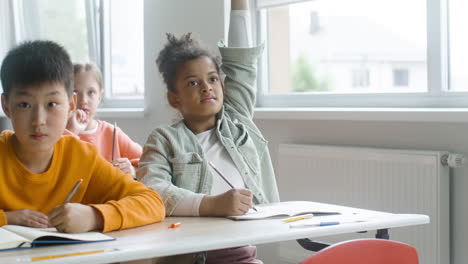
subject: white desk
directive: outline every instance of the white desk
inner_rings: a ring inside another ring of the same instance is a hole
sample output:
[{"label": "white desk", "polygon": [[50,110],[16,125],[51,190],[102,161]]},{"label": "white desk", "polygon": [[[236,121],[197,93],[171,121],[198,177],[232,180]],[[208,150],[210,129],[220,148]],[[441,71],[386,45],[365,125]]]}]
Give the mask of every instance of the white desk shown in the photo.
[{"label": "white desk", "polygon": [[[56,246],[49,246],[33,249],[0,252],[0,263],[28,263],[31,257],[54,255],[97,250],[107,250],[105,253],[100,253],[39,261],[33,263],[111,263],[138,259],[142,259],[225,248],[253,244],[253,245],[305,238],[316,238],[331,235],[392,228],[430,223],[429,217],[424,215],[408,214],[393,214],[339,206],[329,205],[330,211],[352,212],[367,218],[365,222],[346,223],[341,225],[298,228],[290,228],[288,224],[277,219],[271,219],[244,221],[235,221],[224,218],[204,217],[170,217],[159,223],[137,228],[111,232],[107,234],[114,237],[116,241]],[[181,222],[182,226],[172,229],[166,228],[173,222]]]}]

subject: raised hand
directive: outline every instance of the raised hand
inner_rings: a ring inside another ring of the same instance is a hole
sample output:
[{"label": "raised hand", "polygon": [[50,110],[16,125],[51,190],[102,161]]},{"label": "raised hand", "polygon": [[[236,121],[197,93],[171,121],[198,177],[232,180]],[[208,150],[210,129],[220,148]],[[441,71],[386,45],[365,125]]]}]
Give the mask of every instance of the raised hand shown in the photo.
[{"label": "raised hand", "polygon": [[77,109],[73,114],[71,118],[68,121],[67,126],[66,128],[71,132],[77,135],[78,134],[82,131],[85,130],[88,124],[89,120],[88,121],[88,116],[85,111],[81,110],[82,109]]}]

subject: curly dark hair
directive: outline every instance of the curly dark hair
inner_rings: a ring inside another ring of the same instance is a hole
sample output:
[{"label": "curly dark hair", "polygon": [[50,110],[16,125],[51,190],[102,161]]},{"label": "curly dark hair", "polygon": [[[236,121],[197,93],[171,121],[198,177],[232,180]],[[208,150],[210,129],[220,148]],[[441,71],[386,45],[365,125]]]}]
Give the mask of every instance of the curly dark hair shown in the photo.
[{"label": "curly dark hair", "polygon": [[52,41],[43,40],[27,41],[21,44],[9,51],[3,61],[0,72],[3,93],[7,99],[13,88],[20,88],[31,85],[41,84],[47,82],[57,82],[62,83],[65,87],[67,93],[70,97],[73,92],[73,66],[69,55],[65,49],[60,45]]},{"label": "curly dark hair", "polygon": [[163,77],[163,78],[168,90],[174,92],[176,91],[175,84],[178,68],[186,62],[195,59],[202,57],[207,57],[211,59],[216,66],[216,71],[220,74],[219,58],[215,56],[206,48],[201,45],[200,41],[192,37],[192,33],[187,33],[178,38],[176,38],[172,33],[166,33],[168,41],[164,47],[160,52],[156,61],[159,71]]}]

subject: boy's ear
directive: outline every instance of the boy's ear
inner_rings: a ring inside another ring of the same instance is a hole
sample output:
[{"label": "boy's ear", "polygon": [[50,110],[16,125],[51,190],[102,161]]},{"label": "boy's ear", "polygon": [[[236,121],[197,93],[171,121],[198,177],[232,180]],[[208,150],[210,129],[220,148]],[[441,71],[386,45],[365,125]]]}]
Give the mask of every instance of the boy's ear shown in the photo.
[{"label": "boy's ear", "polygon": [[169,103],[173,108],[178,109],[180,108],[180,102],[179,98],[177,94],[171,91],[168,91],[167,94],[168,101]]},{"label": "boy's ear", "polygon": [[10,112],[8,105],[8,103],[5,95],[2,92],[1,97],[1,99],[2,109],[6,116],[11,119]]},{"label": "boy's ear", "polygon": [[77,98],[77,94],[75,93],[73,93],[69,101],[69,108],[68,115],[68,119],[72,117],[75,110],[76,110]]}]

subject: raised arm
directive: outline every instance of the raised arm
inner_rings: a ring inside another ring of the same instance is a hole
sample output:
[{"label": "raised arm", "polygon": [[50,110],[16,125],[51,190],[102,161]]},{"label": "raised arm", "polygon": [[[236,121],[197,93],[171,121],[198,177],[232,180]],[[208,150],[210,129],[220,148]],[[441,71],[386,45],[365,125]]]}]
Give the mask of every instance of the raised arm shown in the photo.
[{"label": "raised arm", "polygon": [[228,42],[228,47],[252,47],[253,43],[252,42],[251,21],[249,7],[249,0],[231,0],[231,9],[229,29]]},{"label": "raised arm", "polygon": [[224,82],[225,86],[225,106],[226,111],[239,113],[239,115],[248,119],[252,119],[255,102],[256,90],[255,90],[257,70],[257,58],[261,53],[264,47],[253,47],[251,23],[249,7],[249,0],[232,0],[231,4],[233,9],[231,12],[228,41],[228,47],[219,46],[222,57],[222,64],[221,68],[226,75]]},{"label": "raised arm", "polygon": [[249,9],[249,5],[248,0],[231,0],[231,10],[247,10]]}]

